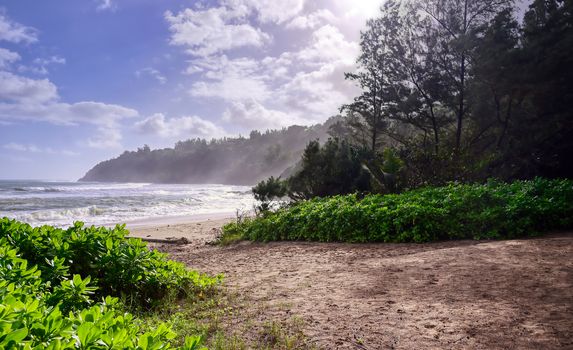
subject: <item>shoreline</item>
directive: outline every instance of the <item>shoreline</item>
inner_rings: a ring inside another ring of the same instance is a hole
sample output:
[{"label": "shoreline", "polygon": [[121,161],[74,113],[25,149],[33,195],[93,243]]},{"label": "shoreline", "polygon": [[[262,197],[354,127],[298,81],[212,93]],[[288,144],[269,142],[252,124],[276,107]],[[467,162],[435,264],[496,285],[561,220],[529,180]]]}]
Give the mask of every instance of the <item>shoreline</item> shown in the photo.
[{"label": "shoreline", "polygon": [[219,212],[217,213],[207,213],[201,214],[181,215],[165,216],[148,218],[138,219],[131,221],[125,222],[127,230],[134,230],[153,227],[179,225],[197,223],[215,220],[221,220],[226,219],[230,220],[236,218],[236,212]]},{"label": "shoreline", "polygon": [[226,224],[236,219],[236,214],[232,213],[216,213],[214,214],[201,214],[189,216],[180,216],[156,218],[140,220],[129,223],[126,223],[126,229],[130,230],[129,237],[140,238],[148,238],[164,240],[175,240],[184,238],[191,242],[201,245],[213,240],[218,234],[221,227]]}]

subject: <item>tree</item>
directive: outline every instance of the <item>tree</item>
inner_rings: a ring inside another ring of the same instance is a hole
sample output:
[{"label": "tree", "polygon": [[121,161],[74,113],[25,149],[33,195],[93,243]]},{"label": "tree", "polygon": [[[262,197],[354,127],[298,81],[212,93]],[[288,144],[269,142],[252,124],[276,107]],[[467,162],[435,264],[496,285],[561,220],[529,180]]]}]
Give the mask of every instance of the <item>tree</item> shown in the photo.
[{"label": "tree", "polygon": [[[573,177],[573,165],[570,160],[573,149],[573,112],[571,108],[573,97],[573,19],[573,2],[569,0],[534,0],[524,17],[522,41],[522,57],[523,63],[520,73],[524,75],[523,80],[526,92],[525,102],[529,109],[520,116],[513,137],[517,144],[516,156],[527,160],[528,166],[523,171],[525,176],[541,175],[555,177]],[[526,138],[519,138],[520,134],[529,136]]]},{"label": "tree", "polygon": [[263,212],[269,210],[272,206],[272,202],[278,199],[285,197],[287,193],[287,188],[286,183],[279,178],[274,178],[272,175],[271,177],[258,183],[255,187],[252,188],[252,192],[254,196],[257,201],[261,202],[258,209]]},{"label": "tree", "polygon": [[[375,19],[368,20],[366,24],[366,30],[362,31],[360,42],[361,53],[357,60],[358,70],[353,73],[345,73],[345,78],[355,82],[362,89],[362,93],[354,99],[354,103],[341,106],[341,112],[346,112],[349,118],[360,121],[356,124],[348,124],[356,128],[362,124],[368,125],[369,147],[372,154],[376,154],[383,132],[388,125],[388,117],[391,112],[390,108],[397,92],[392,84],[392,75],[399,72],[394,66],[394,61],[389,59],[392,38],[396,35],[397,28],[392,21],[392,15],[397,15],[397,7],[386,5],[388,15]],[[362,129],[360,133],[365,134]]]},{"label": "tree", "polygon": [[415,9],[427,15],[432,21],[433,25],[427,28],[430,34],[438,40],[438,47],[439,66],[442,72],[442,78],[449,86],[452,93],[445,102],[455,113],[456,124],[455,129],[455,150],[458,154],[461,148],[464,120],[471,108],[468,104],[467,91],[471,76],[471,57],[476,47],[477,35],[485,25],[500,12],[510,7],[514,3],[510,0],[429,0],[422,2],[418,2]]},{"label": "tree", "polygon": [[287,180],[289,189],[289,196],[293,199],[298,200],[309,199],[313,197],[321,197],[358,192],[370,191],[369,173],[362,166],[363,155],[360,150],[353,147],[345,140],[330,139],[321,147],[317,140],[310,142],[305,149],[301,161],[301,169]]}]

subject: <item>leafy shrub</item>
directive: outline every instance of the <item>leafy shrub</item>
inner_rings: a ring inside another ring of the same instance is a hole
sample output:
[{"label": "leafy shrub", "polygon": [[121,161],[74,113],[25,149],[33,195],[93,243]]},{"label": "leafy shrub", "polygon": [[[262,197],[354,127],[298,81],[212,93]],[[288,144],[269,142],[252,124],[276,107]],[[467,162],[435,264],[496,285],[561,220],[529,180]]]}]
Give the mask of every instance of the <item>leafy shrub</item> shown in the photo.
[{"label": "leafy shrub", "polygon": [[[55,286],[45,279],[38,266],[30,266],[27,260],[22,258],[18,251],[7,238],[0,239],[0,349],[133,349],[142,350],[171,348],[170,341],[176,335],[164,324],[160,324],[152,331],[143,333],[136,323],[132,314],[122,312],[117,298],[106,297],[97,303],[91,298],[97,288],[89,286],[90,276],[84,278],[76,274],[69,279],[65,277]],[[188,337],[182,349],[188,350],[199,349],[200,337]],[[30,227],[18,226],[24,230]],[[57,259],[59,265],[63,260]]]},{"label": "leafy shrub", "polygon": [[107,296],[121,297],[126,303],[135,306],[152,307],[168,296],[179,296],[191,293],[206,292],[219,282],[219,277],[211,278],[194,271],[187,270],[183,265],[167,259],[166,255],[149,249],[140,239],[126,238],[128,232],[123,225],[112,229],[101,227],[84,227],[80,221],[65,230],[48,226],[34,228],[27,224],[4,218],[0,220],[0,239],[4,239],[9,246],[17,249],[20,256],[31,265],[36,265],[47,283],[57,287],[61,282],[68,281],[74,275],[78,275],[85,279],[90,279],[97,288],[93,291],[95,299]]},{"label": "leafy shrub", "polygon": [[240,233],[245,239],[264,241],[279,240],[290,240],[364,242],[423,242],[453,239],[498,239],[531,236],[543,231],[573,227],[573,180],[550,180],[537,178],[530,181],[519,181],[509,184],[493,181],[483,184],[464,185],[453,184],[443,187],[428,187],[400,194],[370,195],[361,198],[356,195],[348,195],[314,199],[297,203],[249,221],[227,225],[223,228],[224,232]]}]

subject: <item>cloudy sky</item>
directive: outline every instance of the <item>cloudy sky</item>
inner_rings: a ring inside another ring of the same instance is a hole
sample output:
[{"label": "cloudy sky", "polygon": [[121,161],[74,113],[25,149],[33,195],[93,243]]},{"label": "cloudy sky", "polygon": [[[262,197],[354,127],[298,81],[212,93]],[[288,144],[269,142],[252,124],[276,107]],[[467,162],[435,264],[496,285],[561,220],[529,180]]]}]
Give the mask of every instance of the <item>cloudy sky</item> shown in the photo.
[{"label": "cloudy sky", "polygon": [[312,124],[324,121],[356,93],[353,86],[343,80],[343,72],[352,70],[358,52],[357,41],[365,20],[377,12],[378,0],[222,0],[218,1],[148,0],[68,0],[48,1],[26,0],[0,0],[0,179],[76,179],[97,162],[118,155],[125,149],[134,149],[146,143],[153,147],[167,147],[182,139],[247,134],[252,129],[278,128],[293,124]]}]

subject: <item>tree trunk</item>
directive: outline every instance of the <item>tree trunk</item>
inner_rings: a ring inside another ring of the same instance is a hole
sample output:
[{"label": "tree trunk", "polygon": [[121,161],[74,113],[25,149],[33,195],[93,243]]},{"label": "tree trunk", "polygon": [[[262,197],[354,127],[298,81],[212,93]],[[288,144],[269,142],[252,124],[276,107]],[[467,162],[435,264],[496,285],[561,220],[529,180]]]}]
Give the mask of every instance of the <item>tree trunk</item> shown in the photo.
[{"label": "tree trunk", "polygon": [[371,142],[372,152],[374,156],[376,153],[376,142],[378,135],[378,130],[377,126],[375,126],[372,131],[372,138]]},{"label": "tree trunk", "polygon": [[462,130],[463,122],[463,118],[465,111],[465,100],[464,102],[465,96],[465,53],[462,52],[460,72],[460,87],[459,104],[457,116],[456,142],[456,153],[458,153],[460,148],[461,142]]},{"label": "tree trunk", "polygon": [[[456,147],[455,149],[457,155],[460,149],[462,133],[463,119],[465,112],[465,76],[466,70],[465,61],[465,50],[462,46],[461,58],[460,75],[460,84],[459,107],[457,117],[456,143]],[[468,27],[468,0],[465,0],[464,4],[463,27],[463,33],[464,37],[467,33]]]}]

